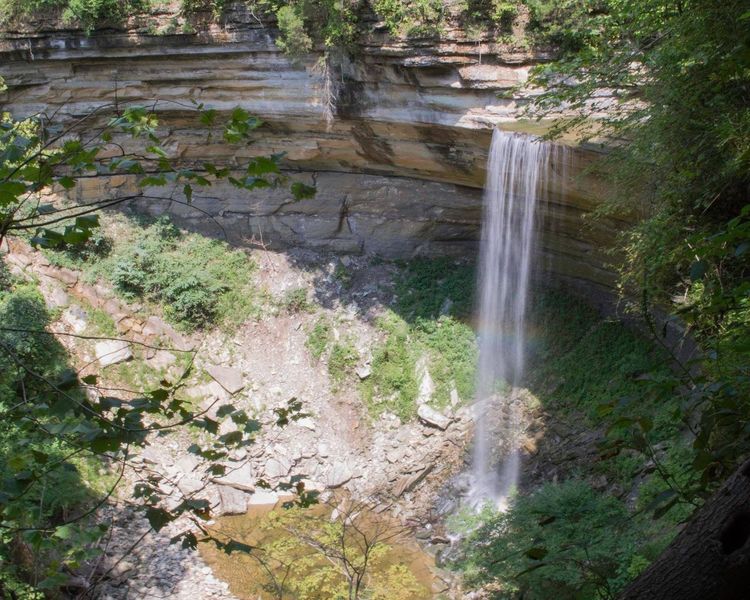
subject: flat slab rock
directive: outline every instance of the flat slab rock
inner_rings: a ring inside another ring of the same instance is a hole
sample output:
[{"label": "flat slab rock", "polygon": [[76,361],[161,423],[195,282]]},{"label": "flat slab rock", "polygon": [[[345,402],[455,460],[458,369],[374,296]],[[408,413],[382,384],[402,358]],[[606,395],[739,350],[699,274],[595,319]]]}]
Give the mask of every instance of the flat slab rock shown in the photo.
[{"label": "flat slab rock", "polygon": [[133,358],[133,354],[128,342],[120,340],[109,340],[96,343],[95,348],[96,357],[100,365],[104,367],[127,361]]},{"label": "flat slab rock", "polygon": [[418,409],[418,418],[428,425],[436,427],[441,430],[447,429],[451,422],[451,418],[445,415],[425,404],[421,404]]},{"label": "flat slab rock", "polygon": [[224,476],[212,479],[213,482],[221,486],[226,486],[247,492],[253,492],[255,489],[255,474],[249,464],[245,464],[237,468],[230,468]]},{"label": "flat slab rock", "polygon": [[224,389],[231,394],[235,394],[242,390],[245,386],[242,373],[239,369],[229,367],[217,366],[210,366],[206,370],[212,378]]}]

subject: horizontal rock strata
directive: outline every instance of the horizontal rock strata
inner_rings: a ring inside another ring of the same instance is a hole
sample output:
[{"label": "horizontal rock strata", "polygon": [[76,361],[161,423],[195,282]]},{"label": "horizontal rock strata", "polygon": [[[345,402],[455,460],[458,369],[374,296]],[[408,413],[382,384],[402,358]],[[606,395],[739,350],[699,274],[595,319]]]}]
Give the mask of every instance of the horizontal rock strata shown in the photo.
[{"label": "horizontal rock strata", "polygon": [[[293,63],[274,44],[276,31],[238,8],[226,15],[221,25],[201,26],[195,34],[153,35],[135,21],[126,30],[85,34],[43,23],[0,39],[0,73],[9,89],[0,99],[17,117],[44,111],[69,120],[96,109],[106,112],[111,104],[156,98],[167,149],[187,165],[199,165],[206,159],[219,164],[240,165],[251,156],[285,151],[284,169],[294,178],[317,185],[317,197],[296,203],[283,188],[244,193],[227,186],[212,186],[209,196],[195,199],[200,212],[177,203],[142,202],[142,208],[155,213],[169,212],[192,228],[227,237],[236,243],[264,242],[273,247],[304,245],[329,248],[338,252],[375,253],[390,257],[437,255],[470,256],[476,254],[481,216],[481,189],[493,126],[536,133],[541,127],[524,121],[522,111],[528,96],[513,90],[527,79],[529,68],[550,56],[495,43],[488,39],[469,39],[460,30],[448,28],[438,40],[395,40],[377,32],[366,37],[353,60],[338,61],[328,72],[320,66],[318,54]],[[599,152],[577,147],[568,165],[553,165],[570,176],[545,207],[543,248],[547,265],[557,277],[590,289],[610,291],[615,280],[605,250],[628,219],[606,219],[584,228],[584,218],[601,202],[604,192],[590,169]],[[240,105],[265,121],[252,144],[239,147],[226,144],[198,123],[197,115],[177,104],[191,99],[223,112]],[[134,189],[126,177],[84,180],[72,194],[83,201]]]}]

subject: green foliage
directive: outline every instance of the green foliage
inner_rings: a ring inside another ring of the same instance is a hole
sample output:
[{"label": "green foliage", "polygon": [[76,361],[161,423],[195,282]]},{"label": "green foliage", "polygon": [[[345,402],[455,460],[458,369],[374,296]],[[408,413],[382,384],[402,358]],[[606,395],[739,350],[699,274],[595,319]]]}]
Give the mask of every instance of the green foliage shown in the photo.
[{"label": "green foliage", "polygon": [[468,317],[472,309],[474,281],[474,270],[470,265],[458,264],[448,259],[418,259],[407,263],[401,263],[402,270],[396,279],[395,289],[397,300],[393,311],[386,314],[377,324],[386,333],[386,341],[374,351],[371,377],[363,383],[364,397],[372,415],[376,416],[385,411],[395,412],[402,420],[408,420],[416,414],[416,401],[419,387],[417,364],[421,359],[436,386],[430,403],[439,408],[446,408],[454,389],[463,401],[471,399],[474,391],[477,350],[476,339],[471,327],[460,319]]},{"label": "green foliage", "polygon": [[112,317],[104,310],[96,308],[91,308],[87,310],[88,316],[88,325],[94,335],[106,337],[117,337],[117,332],[116,325]]},{"label": "green foliage", "polygon": [[[185,351],[184,372],[161,380],[146,389],[130,391],[126,399],[111,395],[123,391],[106,384],[99,388],[97,374],[82,377],[68,366],[65,353],[45,327],[50,320],[40,296],[29,284],[17,283],[2,267],[0,295],[0,423],[0,512],[3,520],[0,538],[0,579],[12,590],[20,576],[36,583],[52,597],[61,594],[70,574],[97,557],[98,541],[108,527],[95,524],[98,497],[102,502],[113,493],[119,477],[108,483],[97,474],[100,460],[124,473],[136,449],[144,445],[150,434],[164,436],[188,424],[201,434],[189,450],[207,460],[206,476],[222,475],[226,467],[220,463],[231,450],[251,444],[261,424],[229,404],[218,409],[218,419],[196,416],[178,393],[189,374],[194,353]],[[189,207],[195,191],[211,184],[206,175],[227,180],[240,189],[251,190],[280,183],[278,155],[252,159],[242,180],[230,176],[230,171],[205,162],[201,171],[178,168],[161,145],[157,134],[156,101],[149,110],[136,106],[121,106],[121,112],[94,128],[100,135],[80,139],[70,129],[51,127],[42,118],[16,122],[5,114],[0,120],[0,244],[10,237],[30,234],[33,246],[59,251],[60,261],[86,271],[88,277],[114,278],[123,294],[171,303],[164,309],[189,327],[209,316],[223,323],[244,321],[254,297],[248,275],[251,265],[243,252],[229,251],[225,244],[181,232],[162,220],[144,234],[134,227],[122,227],[108,251],[100,251],[96,236],[102,205],[112,206],[129,198],[106,198],[84,205],[38,203],[53,188],[73,189],[78,178],[89,173],[137,175],[140,187],[179,185]],[[135,503],[143,507],[151,526],[157,530],[186,512],[203,518],[208,510],[207,502],[189,497],[168,510],[160,506],[165,494],[152,477],[135,485]],[[261,122],[241,109],[233,110],[222,129],[226,143],[241,143]],[[115,156],[101,152],[115,133],[131,135],[133,152]],[[278,426],[302,417],[301,403],[295,400],[279,415]],[[195,111],[203,124],[216,125],[217,112],[196,104]],[[7,567],[6,560],[17,558],[16,549],[35,558],[31,563]],[[189,548],[197,545],[195,535],[187,531],[176,538]],[[219,420],[229,418],[238,429],[222,435]],[[146,176],[143,156],[159,169],[157,174]],[[297,497],[304,503],[312,502],[312,495],[296,486]],[[91,114],[75,121],[84,130],[93,118]],[[197,272],[197,280],[181,279]],[[203,292],[220,291],[210,298]]]},{"label": "green foliage", "polygon": [[447,258],[438,259],[416,259],[407,263],[399,263],[404,269],[396,281],[397,312],[411,323],[419,319],[435,319],[442,313],[461,319],[469,318],[473,309],[475,280],[475,272],[472,265],[457,262]]},{"label": "green foliage", "polygon": [[321,45],[327,50],[334,49],[350,49],[357,33],[359,3],[355,0],[257,0],[257,4],[261,10],[275,14],[281,36],[276,40],[279,47],[292,56],[299,56],[310,52],[315,45]]},{"label": "green foliage", "polygon": [[[563,424],[573,432],[582,429],[601,433],[603,439],[597,442],[598,459],[591,462],[571,461],[563,484],[546,485],[513,499],[507,513],[497,515],[489,505],[480,514],[456,514],[448,524],[450,529],[468,536],[464,544],[465,555],[457,564],[473,587],[490,583],[498,598],[546,598],[553,594],[561,598],[612,598],[662,551],[694,507],[690,501],[696,482],[691,465],[692,451],[679,421],[680,404],[669,381],[672,377],[664,352],[622,324],[602,319],[594,310],[575,297],[556,291],[536,292],[530,315],[530,354],[526,386],[536,395],[548,423]],[[603,475],[607,491],[594,491],[588,482],[600,481]],[[635,506],[625,504],[624,498],[634,499]]]},{"label": "green foliage", "polygon": [[[68,366],[64,350],[54,338],[44,332],[50,318],[39,291],[31,284],[9,280],[10,285],[0,290],[0,417],[5,425],[0,430],[0,489],[3,531],[0,535],[0,590],[16,592],[27,598],[37,598],[37,592],[19,581],[29,575],[38,580],[58,576],[65,556],[71,562],[81,559],[86,548],[81,547],[102,533],[94,528],[87,531],[71,530],[67,536],[56,535],[59,526],[72,512],[86,507],[96,495],[82,480],[81,469],[86,465],[78,458],[73,435],[48,436],[45,431],[66,422],[73,433],[75,426],[86,432],[87,419],[75,410],[76,403],[83,403],[83,396],[75,387],[75,378]],[[15,567],[10,560],[14,549],[25,548],[36,555],[36,572],[30,573],[28,565]],[[18,528],[25,528],[24,533],[16,538]],[[54,382],[53,389],[45,382]]]},{"label": "green foliage", "polygon": [[530,17],[528,32],[537,43],[544,43],[566,53],[579,53],[587,50],[598,44],[602,34],[602,30],[611,17],[606,9],[607,5],[615,3],[605,0],[523,0],[529,9]]},{"label": "green foliage", "polygon": [[518,13],[519,9],[520,0],[466,0],[463,13],[465,18],[469,24],[474,24],[487,27],[487,26],[498,25],[504,30],[508,30],[511,26]]},{"label": "green foliage", "polygon": [[340,262],[336,264],[333,274],[333,278],[345,289],[348,289],[352,283],[352,273],[344,264]]},{"label": "green foliage", "polygon": [[[161,218],[141,228],[136,221],[120,227],[116,241],[108,242],[110,249],[109,254],[104,256],[90,249],[91,240],[82,246],[75,256],[63,250],[62,257],[66,264],[86,271],[91,279],[102,277],[111,282],[118,293],[128,300],[149,300],[162,306],[167,318],[187,329],[209,326],[215,324],[229,326],[238,324],[257,314],[259,297],[250,279],[256,265],[242,251],[230,249],[227,244],[198,235],[183,233],[166,218]],[[56,250],[47,253],[53,257],[60,252]]]},{"label": "green foliage", "polygon": [[359,358],[359,355],[355,348],[349,343],[335,343],[331,349],[328,359],[328,370],[335,387],[338,387],[352,371]]},{"label": "green foliage", "polygon": [[314,359],[319,360],[328,348],[331,334],[331,326],[325,317],[320,317],[309,331],[305,344]]},{"label": "green foliage", "polygon": [[[531,338],[532,350],[527,384],[535,392],[541,404],[559,420],[570,420],[584,423],[591,429],[601,428],[607,432],[607,446],[601,451],[614,457],[594,465],[594,470],[627,487],[632,485],[632,476],[642,468],[645,453],[648,459],[661,463],[661,458],[655,448],[664,443],[680,447],[684,428],[681,424],[679,399],[674,393],[667,353],[654,347],[647,339],[619,323],[601,319],[594,310],[573,297],[559,292],[548,292],[537,296],[531,315],[533,330],[539,333]],[[669,477],[685,468],[673,462],[669,467],[664,466],[663,473]]]},{"label": "green foliage", "polygon": [[[589,13],[580,23],[592,32],[578,52],[537,70],[533,81],[547,89],[536,101],[539,111],[555,110],[563,103],[577,115],[563,123],[558,130],[582,126],[596,109],[590,102],[602,88],[617,89],[620,102],[609,107],[607,119],[596,121],[597,132],[630,142],[613,151],[608,164],[615,186],[612,200],[601,210],[603,214],[628,212],[642,217],[637,225],[624,233],[618,243],[626,256],[619,275],[622,294],[643,299],[633,310],[639,312],[657,340],[664,335],[651,313],[653,305],[667,308],[675,318],[687,324],[703,352],[698,364],[679,365],[673,377],[656,376],[645,388],[649,394],[670,391],[681,400],[681,411],[674,416],[697,431],[693,466],[699,479],[691,500],[699,503],[734,469],[750,449],[742,430],[750,418],[750,409],[737,399],[750,395],[747,367],[750,362],[750,320],[747,279],[750,272],[748,188],[750,181],[750,113],[746,94],[750,81],[749,59],[745,49],[750,43],[750,16],[745,2],[697,3],[684,7],[665,0],[609,0],[582,4]],[[629,102],[637,89],[638,104]]]},{"label": "green foliage", "polygon": [[407,2],[400,0],[373,0],[372,6],[376,13],[383,18],[390,32],[395,35],[409,35],[414,36],[433,35],[437,33],[442,20],[444,7],[442,0],[414,0]]},{"label": "green foliage", "polygon": [[408,421],[416,415],[416,401],[418,386],[415,373],[417,357],[408,326],[403,320],[391,313],[380,319],[378,325],[387,335],[385,343],[374,351],[372,363],[372,375],[363,382],[363,396],[371,415],[377,416],[386,411],[394,413],[403,421]]},{"label": "green foliage", "polygon": [[531,495],[516,497],[511,511],[496,513],[473,532],[465,545],[466,554],[462,562],[471,583],[475,585],[492,581],[499,589],[498,598],[540,600],[553,597],[565,600],[613,598],[634,573],[624,573],[632,564],[643,565],[639,557],[640,531],[631,525],[625,504],[614,498],[598,494],[583,482],[568,481],[560,484],[546,484]]},{"label": "green foliage", "polygon": [[276,12],[277,24],[281,33],[281,37],[277,40],[277,44],[281,50],[293,57],[303,55],[310,52],[313,46],[313,41],[305,29],[304,18],[302,12],[302,4],[290,5],[280,7]]},{"label": "green foliage", "polygon": [[96,26],[104,22],[118,22],[130,15],[142,12],[148,7],[148,0],[0,0],[0,22],[7,22],[11,19],[26,16],[32,16],[50,10],[60,10],[65,22],[78,24],[88,32],[92,31]]}]

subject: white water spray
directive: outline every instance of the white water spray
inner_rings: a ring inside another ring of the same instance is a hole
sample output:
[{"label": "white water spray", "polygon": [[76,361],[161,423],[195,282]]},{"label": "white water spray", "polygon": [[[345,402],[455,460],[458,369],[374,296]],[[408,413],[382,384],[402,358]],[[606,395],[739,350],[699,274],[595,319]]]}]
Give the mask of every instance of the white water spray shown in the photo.
[{"label": "white water spray", "polygon": [[[530,281],[535,263],[539,200],[546,200],[551,183],[557,183],[551,176],[552,161],[566,164],[565,147],[544,143],[533,137],[495,130],[492,138],[484,197],[484,208],[479,267],[479,361],[476,390],[473,483],[468,500],[476,506],[492,501],[501,509],[506,509],[508,496],[518,484],[520,469],[520,413],[517,387],[523,375],[525,358],[525,320]],[[499,440],[502,450],[500,457],[493,456]]]}]

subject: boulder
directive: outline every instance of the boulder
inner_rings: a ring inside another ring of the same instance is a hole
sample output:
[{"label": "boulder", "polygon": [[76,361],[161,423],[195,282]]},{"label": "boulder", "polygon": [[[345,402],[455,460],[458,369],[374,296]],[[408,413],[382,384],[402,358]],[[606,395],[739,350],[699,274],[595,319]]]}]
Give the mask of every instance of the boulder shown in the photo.
[{"label": "boulder", "polygon": [[177,472],[181,473],[185,475],[192,473],[200,464],[200,460],[196,456],[192,454],[187,454],[182,456],[175,461],[175,467]]},{"label": "boulder", "polygon": [[165,463],[164,456],[158,449],[152,446],[146,446],[141,452],[140,456],[145,463],[150,464],[157,465],[161,465]]},{"label": "boulder", "polygon": [[416,367],[416,372],[417,378],[420,382],[418,393],[416,401],[418,405],[424,405],[429,403],[435,390],[435,386],[428,369],[427,362],[427,357],[423,356],[418,361]]},{"label": "boulder", "polygon": [[83,333],[86,328],[88,320],[88,315],[83,309],[77,306],[72,306],[63,312],[61,319],[64,323],[70,327],[74,333],[79,334]]},{"label": "boulder", "polygon": [[52,272],[51,275],[54,278],[69,286],[73,286],[77,283],[78,279],[78,272],[64,267],[60,267]]},{"label": "boulder", "polygon": [[353,478],[354,474],[350,466],[346,462],[338,461],[333,464],[331,469],[326,477],[325,482],[326,487],[331,489],[339,487],[345,484]]},{"label": "boulder", "polygon": [[209,375],[224,389],[231,394],[235,394],[242,390],[245,386],[242,373],[239,369],[214,365],[207,368]]},{"label": "boulder", "polygon": [[188,476],[184,476],[178,481],[177,486],[181,493],[185,496],[190,496],[194,494],[203,489],[204,485],[202,481],[194,477]]},{"label": "boulder", "polygon": [[279,501],[280,497],[278,493],[270,490],[258,489],[248,498],[248,506],[274,505]]},{"label": "boulder", "polygon": [[148,336],[157,336],[162,335],[168,326],[161,318],[154,316],[150,316],[146,321],[143,328],[143,335]]},{"label": "boulder", "polygon": [[176,356],[170,352],[163,350],[158,350],[153,357],[147,360],[147,363],[152,367],[159,370],[164,370],[176,363]]},{"label": "boulder", "polygon": [[302,427],[311,431],[315,431],[316,427],[316,424],[314,419],[310,417],[305,417],[297,420],[296,422],[298,426]]},{"label": "boulder", "polygon": [[290,460],[282,456],[272,457],[266,462],[264,470],[265,475],[271,479],[285,477],[291,469],[292,465]]},{"label": "boulder", "polygon": [[248,501],[248,495],[243,491],[227,486],[219,486],[219,498],[220,500],[219,511],[221,515],[238,515],[247,513]]},{"label": "boulder", "polygon": [[45,295],[45,301],[48,307],[53,309],[56,308],[62,308],[67,307],[70,303],[70,297],[64,290],[57,286],[55,286],[50,289],[48,294]]},{"label": "boulder", "polygon": [[436,427],[441,430],[446,430],[451,423],[451,419],[445,415],[425,404],[419,406],[417,413],[421,421],[430,426]]},{"label": "boulder", "polygon": [[102,367],[105,367],[127,361],[133,358],[133,354],[131,350],[130,345],[127,341],[119,340],[107,340],[96,343],[95,348],[96,357]]}]

